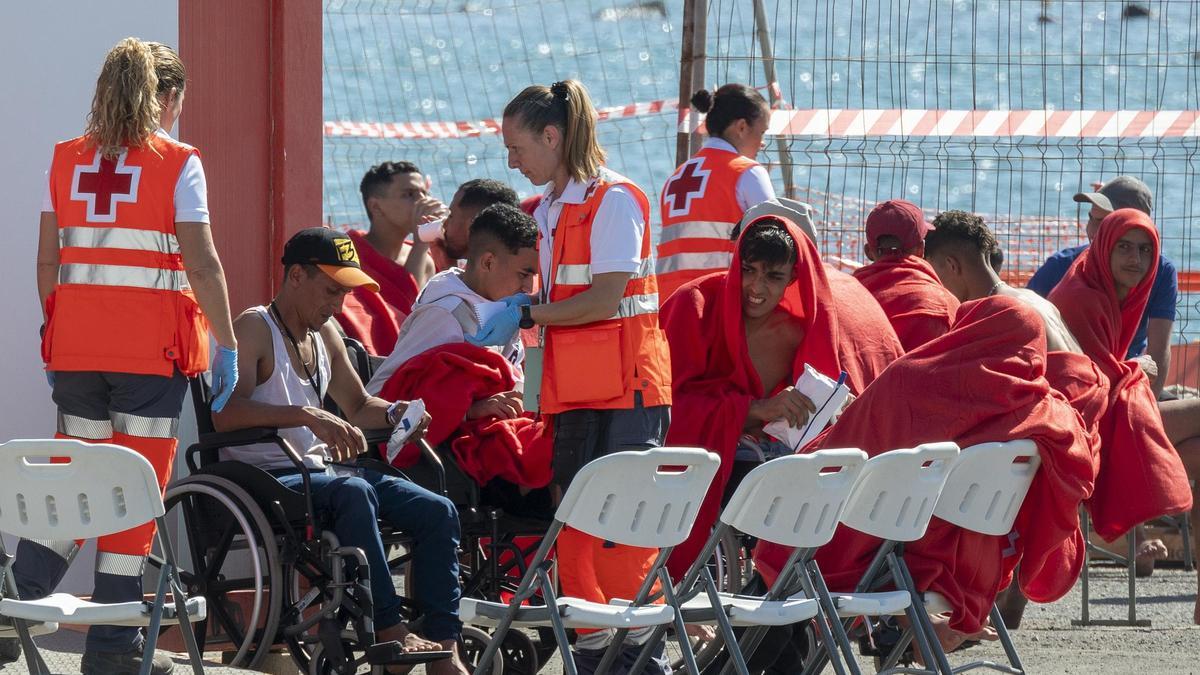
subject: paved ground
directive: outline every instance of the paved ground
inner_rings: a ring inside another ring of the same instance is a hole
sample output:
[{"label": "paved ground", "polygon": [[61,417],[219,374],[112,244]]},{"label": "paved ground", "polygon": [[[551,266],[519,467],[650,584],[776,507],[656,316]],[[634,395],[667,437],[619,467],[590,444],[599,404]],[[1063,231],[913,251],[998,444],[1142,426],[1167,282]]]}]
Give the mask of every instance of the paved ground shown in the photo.
[{"label": "paved ground", "polygon": [[[1029,673],[1135,673],[1142,675],[1200,673],[1200,626],[1192,626],[1192,612],[1196,589],[1196,574],[1176,569],[1158,569],[1151,578],[1138,580],[1138,617],[1152,620],[1150,628],[1128,628],[1074,627],[1070,622],[1080,616],[1080,595],[1078,587],[1062,600],[1049,605],[1030,605],[1020,630],[1014,632],[1014,639]],[[1116,568],[1096,566],[1092,574],[1092,618],[1123,618],[1127,615],[1124,578]],[[54,673],[78,673],[82,636],[69,630],[38,640]],[[952,664],[959,664],[976,659],[1001,659],[1004,655],[997,645],[986,644],[952,656]],[[219,666],[219,658],[214,653],[204,667],[207,673],[243,673],[248,672]],[[23,661],[0,668],[0,674],[7,675],[27,672]],[[561,672],[561,663],[556,657],[541,671],[548,674]],[[177,658],[177,673],[188,673],[186,658]],[[868,671],[871,664],[864,660],[860,664]]]}]

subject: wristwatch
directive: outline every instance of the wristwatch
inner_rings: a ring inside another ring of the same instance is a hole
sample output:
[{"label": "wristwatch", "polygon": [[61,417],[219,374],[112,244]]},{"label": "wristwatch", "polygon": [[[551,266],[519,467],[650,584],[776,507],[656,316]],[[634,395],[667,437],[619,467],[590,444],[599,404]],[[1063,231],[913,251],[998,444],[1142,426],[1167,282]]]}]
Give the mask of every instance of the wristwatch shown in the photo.
[{"label": "wristwatch", "polygon": [[531,305],[522,305],[520,308],[520,320],[518,324],[519,328],[524,329],[529,329],[534,327],[535,323],[531,314]]}]

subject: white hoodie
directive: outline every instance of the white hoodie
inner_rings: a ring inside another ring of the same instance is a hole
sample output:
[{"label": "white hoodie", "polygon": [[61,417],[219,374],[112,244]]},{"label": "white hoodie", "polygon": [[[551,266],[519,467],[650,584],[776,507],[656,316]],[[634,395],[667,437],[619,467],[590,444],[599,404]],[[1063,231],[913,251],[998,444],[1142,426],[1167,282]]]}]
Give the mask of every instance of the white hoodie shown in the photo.
[{"label": "white hoodie", "polygon": [[[464,270],[451,268],[432,277],[421,292],[414,305],[411,313],[401,326],[395,347],[392,352],[379,367],[366,387],[369,394],[378,395],[387,381],[407,360],[432,348],[447,344],[465,342],[465,334],[475,334],[480,327],[474,305],[490,302],[469,288],[461,279]],[[518,333],[507,346],[489,348],[501,354],[513,367],[517,391],[523,391],[523,375],[522,366],[524,350]]]}]

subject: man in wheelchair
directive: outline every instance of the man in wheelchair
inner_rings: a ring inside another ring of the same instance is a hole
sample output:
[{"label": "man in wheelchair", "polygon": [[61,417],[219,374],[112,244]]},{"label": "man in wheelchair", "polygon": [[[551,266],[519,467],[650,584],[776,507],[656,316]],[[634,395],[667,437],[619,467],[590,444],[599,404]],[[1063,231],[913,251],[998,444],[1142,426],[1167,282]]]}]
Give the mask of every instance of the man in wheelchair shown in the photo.
[{"label": "man in wheelchair", "polygon": [[[450,649],[456,656],[427,664],[427,673],[466,674],[455,645],[460,637],[458,564],[459,520],[453,503],[398,476],[340,463],[351,461],[367,448],[360,429],[392,428],[405,412],[407,401],[390,402],[368,395],[350,363],[339,332],[330,318],[340,310],[345,295],[357,287],[378,288],[374,281],[361,270],[353,243],[343,234],[323,227],[299,231],[284,245],[285,278],[276,298],[266,307],[252,307],[233,322],[239,345],[239,366],[244,374],[226,407],[212,418],[218,432],[264,426],[279,427],[279,435],[300,454],[308,471],[314,510],[326,518],[342,546],[362,548],[368,561],[377,641],[400,640],[410,652]],[[425,640],[411,633],[401,621],[401,600],[394,587],[376,520],[380,519],[414,538],[412,568]],[[304,478],[291,460],[273,442],[221,450],[223,460],[239,460],[263,468],[289,488],[302,489]],[[345,420],[327,412],[320,407],[327,393],[345,413]],[[422,434],[429,421],[427,414],[417,429]]]}]

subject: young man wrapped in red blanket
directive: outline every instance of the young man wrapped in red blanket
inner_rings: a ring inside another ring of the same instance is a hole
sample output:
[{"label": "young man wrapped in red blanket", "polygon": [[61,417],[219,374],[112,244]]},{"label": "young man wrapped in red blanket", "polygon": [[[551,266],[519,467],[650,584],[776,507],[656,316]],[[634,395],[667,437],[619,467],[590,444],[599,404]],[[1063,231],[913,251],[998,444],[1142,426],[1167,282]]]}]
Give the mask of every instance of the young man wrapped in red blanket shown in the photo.
[{"label": "young man wrapped in red blanket", "polygon": [[[727,486],[762,461],[794,450],[761,432],[764,424],[783,417],[798,426],[808,417],[813,404],[792,387],[807,364],[833,379],[846,370],[848,387],[857,395],[902,350],[881,310],[863,289],[836,297],[815,246],[792,221],[768,215],[750,222],[740,236],[729,271],[706,276],[681,286],[663,306],[660,317],[671,348],[673,395],[672,423],[666,438],[669,445],[703,447],[722,456],[722,466],[701,508],[690,539],[672,552],[669,564],[672,575],[679,578],[696,557],[716,519]],[[835,273],[836,284],[857,283],[843,274]]]},{"label": "young man wrapped in red blanket", "polygon": [[[1159,236],[1149,215],[1135,209],[1118,209],[1103,219],[1091,246],[1078,257],[1050,297],[1087,354],[1109,380],[1110,401],[1106,414],[1100,419],[1101,469],[1090,508],[1098,534],[1111,541],[1140,523],[1159,516],[1193,510],[1193,519],[1200,518],[1188,481],[1200,475],[1200,402],[1195,399],[1157,403],[1141,361],[1124,360],[1153,285],[1159,253]],[[1200,624],[1200,597],[1194,611],[1194,620]]]},{"label": "young man wrapped in red blanket", "polygon": [[[1019,561],[1019,583],[1031,599],[1045,603],[1059,598],[1071,588],[1083,563],[1084,545],[1077,515],[1079,504],[1091,494],[1094,462],[1078,415],[1062,395],[1050,388],[1044,376],[1046,347],[1044,325],[1034,310],[1014,298],[995,296],[962,304],[952,331],[899,358],[845,410],[838,421],[804,450],[857,447],[874,456],[893,449],[914,447],[925,442],[952,440],[964,448],[985,442],[1027,439],[1036,442],[1042,462],[1009,536],[991,536],[967,531],[934,517],[924,538],[906,546],[905,557],[919,590],[941,593],[953,608],[948,627],[966,636],[981,633],[996,595],[1007,586]],[[852,591],[869,565],[880,540],[843,526],[815,556],[832,591]],[[780,547],[760,545],[754,556],[765,578],[773,579],[789,551]]]},{"label": "young man wrapped in red blanket", "polygon": [[864,253],[873,262],[856,270],[853,276],[868,289],[882,307],[906,351],[910,351],[948,331],[959,303],[940,283],[932,267],[924,259],[924,236],[934,228],[925,221],[923,213],[916,205],[904,200],[889,200],[876,206],[866,217]]},{"label": "young man wrapped in red blanket", "polygon": [[[497,204],[482,209],[469,226],[466,267],[449,269],[432,277],[402,327],[395,348],[368,383],[367,390],[406,396],[405,400],[422,399],[433,420],[424,438],[433,445],[448,443],[460,468],[482,486],[497,478],[524,488],[543,488],[551,479],[552,440],[543,423],[524,411],[522,396],[522,346],[519,336],[501,347],[485,348],[465,343],[465,336],[478,332],[482,313],[505,297],[530,290],[536,267],[536,223],[513,205]],[[410,444],[392,462],[399,467],[411,466],[420,452]]]}]

